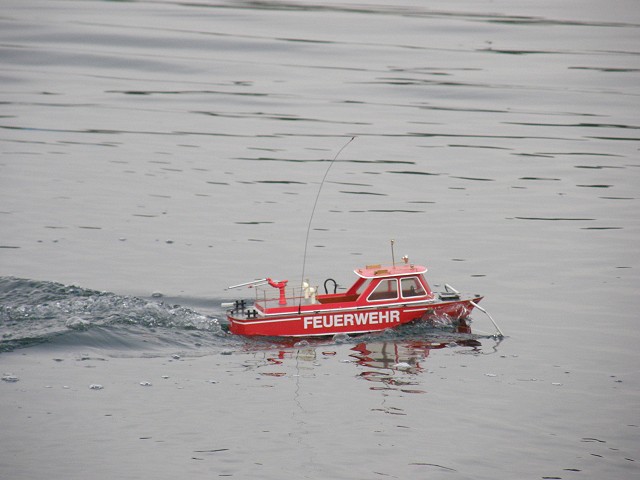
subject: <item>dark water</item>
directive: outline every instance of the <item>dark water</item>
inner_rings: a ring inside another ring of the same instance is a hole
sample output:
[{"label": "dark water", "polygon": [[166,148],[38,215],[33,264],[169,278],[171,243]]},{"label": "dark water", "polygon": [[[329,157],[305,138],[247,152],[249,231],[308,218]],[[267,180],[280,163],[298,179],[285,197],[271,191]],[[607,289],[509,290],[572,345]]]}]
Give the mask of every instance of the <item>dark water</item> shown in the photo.
[{"label": "dark water", "polygon": [[[27,428],[40,403],[29,355],[64,358],[91,352],[133,371],[146,361],[176,355],[215,365],[225,391],[182,390],[188,397],[170,397],[178,405],[198,405],[208,413],[173,424],[163,408],[142,412],[122,399],[125,415],[144,414],[171,434],[173,450],[145,447],[149,461],[138,460],[124,426],[97,439],[129,449],[107,460],[100,478],[162,476],[276,478],[637,478],[640,446],[639,264],[640,108],[640,8],[635,1],[506,2],[332,2],[6,1],[0,7],[0,354],[0,372],[19,381],[0,381],[5,439],[0,469],[42,479],[49,469],[68,478],[81,478],[91,467],[92,452],[82,431],[36,463],[28,455],[54,442],[59,427],[52,415],[41,430]],[[305,273],[318,286],[329,276],[347,286],[356,266],[390,261],[389,239],[396,239],[396,252],[429,267],[428,280],[485,295],[484,305],[508,336],[502,343],[483,334],[494,330],[485,316],[475,313],[471,338],[430,326],[359,339],[334,339],[321,344],[287,344],[234,338],[226,333],[219,302],[235,297],[226,286],[266,276],[300,282],[306,230],[316,193],[330,161],[351,136],[356,136],[330,169],[313,219]],[[218,432],[234,448],[215,454],[202,433],[202,421],[219,422],[207,403],[214,403],[227,421]],[[95,432],[99,429],[82,383],[77,413]],[[79,449],[77,470],[55,460]],[[33,410],[15,415],[21,391]],[[277,405],[267,411],[248,391]],[[266,380],[270,388],[256,389],[255,383]],[[245,416],[230,415],[243,404]],[[108,384],[113,372],[95,380]]]}]

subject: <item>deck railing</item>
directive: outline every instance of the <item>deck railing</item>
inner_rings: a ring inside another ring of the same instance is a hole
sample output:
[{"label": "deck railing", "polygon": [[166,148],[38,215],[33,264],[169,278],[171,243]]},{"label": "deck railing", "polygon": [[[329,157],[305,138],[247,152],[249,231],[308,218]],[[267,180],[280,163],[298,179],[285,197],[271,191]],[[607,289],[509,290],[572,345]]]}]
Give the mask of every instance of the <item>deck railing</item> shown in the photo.
[{"label": "deck railing", "polygon": [[264,308],[274,308],[280,306],[290,306],[302,304],[308,304],[310,300],[304,298],[304,288],[300,287],[291,287],[287,286],[285,289],[285,293],[286,305],[280,305],[280,298],[279,291],[276,289],[268,286],[266,287],[255,287],[256,293],[256,297],[255,301]]}]

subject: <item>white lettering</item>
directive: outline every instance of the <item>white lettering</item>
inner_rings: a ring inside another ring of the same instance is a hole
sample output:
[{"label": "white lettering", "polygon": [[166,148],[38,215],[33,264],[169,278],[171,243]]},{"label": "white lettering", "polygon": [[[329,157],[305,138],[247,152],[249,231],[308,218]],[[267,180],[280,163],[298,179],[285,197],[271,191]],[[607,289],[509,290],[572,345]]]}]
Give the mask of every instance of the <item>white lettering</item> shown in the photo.
[{"label": "white lettering", "polygon": [[378,311],[362,312],[328,315],[321,315],[304,317],[304,329],[312,328],[317,329],[337,327],[335,328],[354,326],[354,325],[363,326],[368,324],[375,325],[386,323],[396,323],[400,322],[400,311],[395,310]]}]

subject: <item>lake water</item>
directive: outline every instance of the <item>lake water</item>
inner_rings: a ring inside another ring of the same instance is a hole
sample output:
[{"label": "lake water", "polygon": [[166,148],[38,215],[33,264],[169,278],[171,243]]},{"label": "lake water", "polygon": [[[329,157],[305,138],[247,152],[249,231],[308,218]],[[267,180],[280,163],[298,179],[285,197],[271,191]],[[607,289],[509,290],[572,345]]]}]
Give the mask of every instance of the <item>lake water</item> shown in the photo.
[{"label": "lake water", "polygon": [[[4,0],[0,9],[0,368],[0,469],[12,478],[139,478],[210,477],[265,478],[636,479],[640,473],[640,331],[638,320],[640,216],[640,4],[635,1],[483,1],[321,2]],[[430,283],[486,295],[483,304],[507,336],[500,342],[486,316],[474,312],[473,337],[430,326],[416,326],[376,336],[299,343],[236,338],[226,333],[222,302],[250,292],[226,291],[227,286],[267,276],[300,283],[307,229],[319,186],[330,165],[311,224],[304,274],[319,286],[329,276],[349,286],[356,266],[391,262],[390,240],[395,238],[395,254],[428,266]]]}]

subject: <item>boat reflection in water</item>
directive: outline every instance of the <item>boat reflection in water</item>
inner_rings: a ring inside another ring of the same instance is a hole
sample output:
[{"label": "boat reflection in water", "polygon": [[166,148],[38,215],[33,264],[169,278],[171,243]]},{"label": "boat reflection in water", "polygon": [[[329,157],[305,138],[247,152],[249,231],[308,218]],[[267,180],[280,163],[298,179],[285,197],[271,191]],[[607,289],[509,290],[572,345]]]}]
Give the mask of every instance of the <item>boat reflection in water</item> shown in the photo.
[{"label": "boat reflection in water", "polygon": [[[379,334],[365,335],[358,337],[334,337],[330,343],[317,338],[299,340],[290,338],[277,338],[265,350],[263,340],[247,339],[246,348],[253,351],[255,355],[253,359],[245,362],[246,367],[258,369],[259,375],[274,377],[292,376],[299,377],[315,377],[325,361],[329,361],[333,358],[343,363],[351,363],[357,366],[355,373],[356,378],[372,382],[370,390],[396,390],[406,393],[426,393],[416,387],[424,381],[421,374],[428,371],[426,359],[430,356],[432,350],[447,349],[466,354],[485,354],[495,352],[502,338],[488,335],[477,335],[472,333],[467,321],[458,321],[453,324],[443,319],[441,324],[417,324]],[[340,352],[348,354],[349,359],[341,358]],[[493,345],[487,345],[482,342],[497,342]]]},{"label": "boat reflection in water", "polygon": [[453,332],[434,331],[425,338],[419,339],[409,339],[397,341],[363,342],[356,345],[351,349],[354,353],[350,355],[359,365],[369,368],[359,373],[360,378],[378,384],[369,388],[373,390],[399,390],[405,393],[425,393],[425,391],[416,389],[411,387],[419,385],[416,375],[426,370],[424,363],[432,350],[463,347],[479,353],[482,345],[478,337],[473,336],[470,328],[465,321],[456,326]]}]

